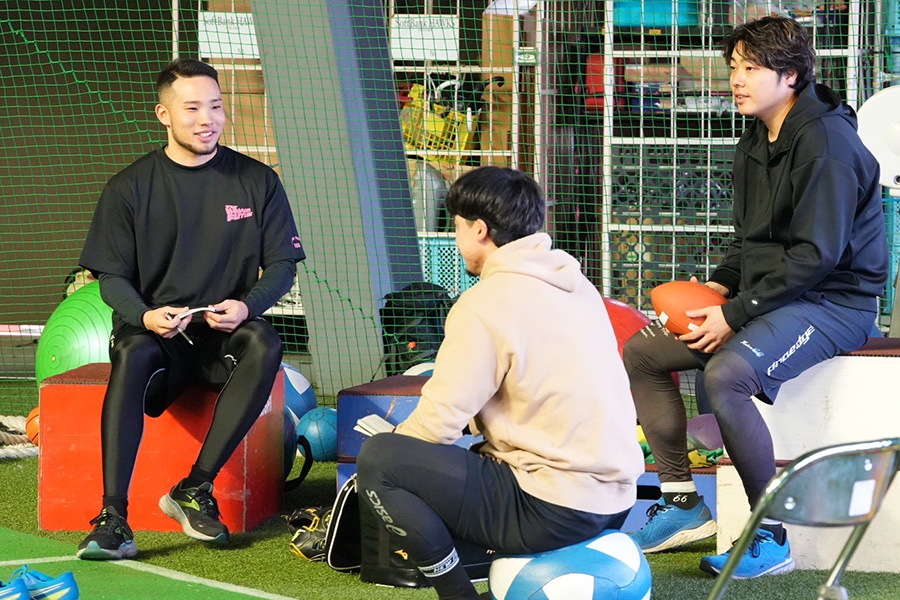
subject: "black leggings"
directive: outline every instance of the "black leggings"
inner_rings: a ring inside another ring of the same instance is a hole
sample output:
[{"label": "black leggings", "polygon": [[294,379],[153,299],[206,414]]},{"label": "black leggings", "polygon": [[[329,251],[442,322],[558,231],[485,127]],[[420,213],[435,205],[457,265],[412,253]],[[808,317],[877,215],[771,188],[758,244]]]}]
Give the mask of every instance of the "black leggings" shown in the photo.
[{"label": "black leggings", "polygon": [[431,565],[447,556],[454,549],[454,538],[502,553],[534,553],[571,545],[594,537],[605,529],[619,529],[625,521],[627,511],[613,515],[593,514],[563,507],[540,500],[522,491],[510,467],[506,464],[457,446],[433,444],[403,434],[377,434],[364,443],[357,460],[360,497],[369,503],[380,502],[395,527],[405,531],[404,544],[413,562],[420,566]]},{"label": "black leggings", "polygon": [[689,349],[686,344],[677,340],[657,323],[646,327],[629,339],[625,346],[624,357],[639,421],[655,458],[660,482],[684,482],[692,480],[687,451],[687,422],[684,404],[679,390],[670,375],[674,371],[703,368],[708,398],[730,457],[741,479],[751,507],[762,494],[768,482],[775,473],[774,451],[770,433],[751,396],[761,392],[762,386],[757,373],[743,357],[729,350],[721,350],[712,355],[702,355]]},{"label": "black leggings", "polygon": [[180,335],[167,340],[151,331],[134,328],[117,331],[111,339],[110,357],[112,368],[102,410],[101,432],[105,505],[114,498],[125,503],[143,430],[145,413],[152,417],[159,416],[192,383],[198,382],[224,386],[218,397],[212,421],[195,463],[196,469],[214,478],[247,433],[266,404],[282,357],[282,342],[272,326],[262,319],[250,319],[230,334],[213,330],[205,326],[189,327],[188,332],[194,343],[192,347]]}]

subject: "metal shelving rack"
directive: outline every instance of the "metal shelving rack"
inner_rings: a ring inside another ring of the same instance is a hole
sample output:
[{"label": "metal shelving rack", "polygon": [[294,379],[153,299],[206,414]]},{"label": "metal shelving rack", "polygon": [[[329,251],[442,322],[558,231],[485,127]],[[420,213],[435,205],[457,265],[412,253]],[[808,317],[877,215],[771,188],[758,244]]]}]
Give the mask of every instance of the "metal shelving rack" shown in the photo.
[{"label": "metal shelving rack", "polygon": [[[452,61],[433,57],[401,58],[394,56],[394,70],[398,86],[411,87],[415,85],[430,93],[428,77],[436,73],[445,78],[454,78],[471,85],[485,81],[484,102],[471,146],[461,148],[452,131],[444,141],[431,135],[416,138],[420,143],[410,144],[410,133],[405,129],[409,169],[424,278],[444,286],[453,294],[461,293],[478,279],[467,275],[455,245],[453,234],[439,215],[442,206],[441,185],[448,187],[457,178],[469,170],[488,164],[527,169],[522,160],[524,139],[537,151],[537,136],[530,131],[523,131],[522,115],[523,97],[523,74],[540,73],[539,61],[524,66],[519,54],[535,56],[535,52],[524,41],[521,14],[498,15],[496,21],[497,31],[493,31],[483,15],[486,4],[462,0],[426,0],[424,4],[405,3],[401,0],[385,0],[389,32],[394,35],[391,19],[405,15],[450,16],[458,19],[457,56]],[[401,122],[412,114],[420,122],[412,125],[419,130],[428,130],[430,118],[438,116],[427,99],[414,113],[401,111]],[[441,94],[441,102],[455,108],[460,104],[459,92],[452,87]],[[492,119],[497,117],[495,111],[505,119],[498,135],[490,136]],[[536,31],[540,31],[537,2],[527,2]],[[493,77],[504,77],[503,86],[485,83]],[[536,107],[531,127],[536,131],[540,115]],[[486,40],[488,35],[499,35],[498,30],[507,38]]]}]

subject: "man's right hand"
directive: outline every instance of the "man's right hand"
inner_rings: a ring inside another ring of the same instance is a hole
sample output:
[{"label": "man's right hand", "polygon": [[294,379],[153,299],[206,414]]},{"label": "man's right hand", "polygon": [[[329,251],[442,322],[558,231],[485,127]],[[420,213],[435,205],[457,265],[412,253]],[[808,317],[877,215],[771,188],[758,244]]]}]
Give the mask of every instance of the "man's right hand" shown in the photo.
[{"label": "man's right hand", "polygon": [[178,319],[176,315],[180,314],[188,310],[190,307],[179,307],[166,306],[151,310],[144,313],[142,317],[143,324],[148,330],[152,331],[165,338],[171,338],[178,334],[178,326],[183,330],[192,321],[193,315],[189,315],[183,319]]}]

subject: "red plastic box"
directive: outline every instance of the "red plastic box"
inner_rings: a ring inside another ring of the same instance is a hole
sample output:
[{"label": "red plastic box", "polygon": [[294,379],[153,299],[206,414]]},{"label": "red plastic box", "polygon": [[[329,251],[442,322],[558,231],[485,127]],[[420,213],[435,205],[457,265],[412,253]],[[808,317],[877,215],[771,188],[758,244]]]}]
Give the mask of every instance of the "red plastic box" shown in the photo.
[{"label": "red plastic box", "polygon": [[[90,530],[89,522],[101,509],[102,481],[100,434],[100,414],[110,370],[108,362],[83,366],[44,380],[40,387],[39,527],[44,530]],[[189,473],[211,421],[218,390],[197,386],[189,389],[160,418],[147,418],[129,494],[129,523],[135,530],[178,531],[181,527],[158,508],[158,500],[179,480]],[[224,522],[232,532],[248,531],[281,509],[283,490],[284,418],[284,373],[279,371],[269,401],[256,422],[217,477],[214,492]]]}]

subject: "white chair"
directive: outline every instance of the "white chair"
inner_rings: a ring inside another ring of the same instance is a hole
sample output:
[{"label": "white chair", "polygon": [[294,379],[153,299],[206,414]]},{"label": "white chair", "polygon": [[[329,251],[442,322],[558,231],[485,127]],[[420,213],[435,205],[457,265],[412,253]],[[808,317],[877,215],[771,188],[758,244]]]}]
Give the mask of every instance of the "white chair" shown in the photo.
[{"label": "white chair", "polygon": [[852,531],[826,581],[818,590],[818,600],[847,600],[849,596],[845,588],[840,585],[840,580],[871,520],[879,510],[883,499],[900,465],[900,438],[836,445],[808,452],[786,465],[782,471],[771,480],[753,512],[741,535],[732,548],[730,555],[707,600],[718,600],[722,598],[734,572],[766,516],[789,524],[827,527],[854,526]]}]

